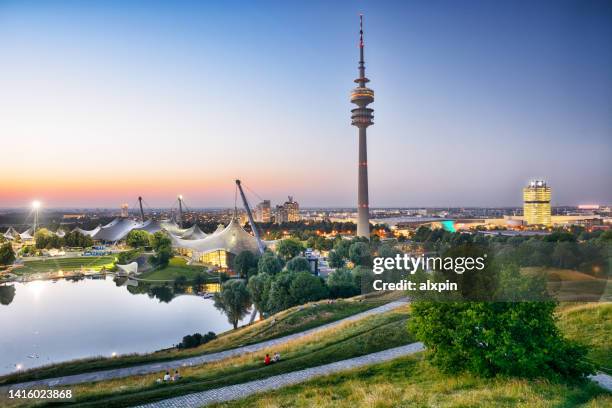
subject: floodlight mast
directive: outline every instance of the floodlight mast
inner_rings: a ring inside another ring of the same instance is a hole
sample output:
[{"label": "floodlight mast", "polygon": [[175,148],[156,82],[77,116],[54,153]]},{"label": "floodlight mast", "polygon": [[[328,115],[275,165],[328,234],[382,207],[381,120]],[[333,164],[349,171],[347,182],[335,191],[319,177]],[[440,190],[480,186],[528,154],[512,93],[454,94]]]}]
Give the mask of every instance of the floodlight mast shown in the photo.
[{"label": "floodlight mast", "polygon": [[145,220],[144,211],[143,209],[142,198],[140,195],[138,198],[140,210],[142,222],[144,225]]},{"label": "floodlight mast", "polygon": [[260,254],[263,254],[265,250],[263,243],[260,238],[257,227],[255,224],[247,199],[242,189],[240,180],[235,180],[235,181],[240,193],[251,227],[254,235],[257,241],[257,243]]}]

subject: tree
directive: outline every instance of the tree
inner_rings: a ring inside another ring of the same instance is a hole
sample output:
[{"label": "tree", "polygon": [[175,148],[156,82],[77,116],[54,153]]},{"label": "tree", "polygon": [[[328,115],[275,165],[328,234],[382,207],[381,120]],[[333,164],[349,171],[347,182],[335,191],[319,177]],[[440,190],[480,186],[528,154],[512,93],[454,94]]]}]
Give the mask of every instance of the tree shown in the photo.
[{"label": "tree", "polygon": [[243,251],[234,258],[233,264],[233,268],[236,273],[238,273],[241,278],[246,278],[250,275],[257,272],[258,260],[256,256],[249,250]]},{"label": "tree", "polygon": [[291,307],[312,301],[319,300],[328,296],[328,290],[321,278],[313,275],[309,272],[283,272],[275,276],[270,286],[268,297],[267,310],[271,313],[276,313]]},{"label": "tree", "polygon": [[259,258],[258,265],[258,273],[266,273],[270,275],[275,275],[281,271],[283,267],[282,261],[275,255],[271,252],[267,251]]},{"label": "tree", "polygon": [[267,305],[269,298],[270,287],[273,279],[272,276],[266,273],[258,273],[258,274],[250,278],[248,282],[247,287],[251,296],[251,299],[255,307],[262,316],[267,310]]},{"label": "tree", "polygon": [[251,305],[251,296],[243,279],[235,279],[225,282],[222,286],[221,291],[215,294],[214,299],[214,307],[223,312],[227,315],[228,321],[232,324],[234,329],[236,329],[240,320],[246,316]]},{"label": "tree", "polygon": [[166,236],[163,232],[159,231],[149,236],[151,245],[156,253],[155,255],[150,258],[153,263],[157,266],[163,268],[167,266],[172,256],[172,251],[171,242],[170,238]]},{"label": "tree", "polygon": [[147,231],[141,230],[133,230],[128,233],[126,239],[126,243],[133,248],[138,248],[146,246],[150,244],[150,235]]},{"label": "tree", "polygon": [[586,359],[586,349],[563,338],[554,324],[555,302],[437,302],[425,301],[413,303],[411,318],[408,325],[410,332],[425,344],[429,351],[431,362],[445,372],[457,372],[466,371],[483,376],[507,375],[531,378],[535,377],[579,379],[593,372],[593,367]]},{"label": "tree", "polygon": [[41,228],[34,233],[34,237],[35,245],[37,249],[42,249],[46,248],[52,235],[50,231],[45,228]]},{"label": "tree", "polygon": [[299,255],[304,249],[302,245],[299,241],[292,239],[285,239],[280,242],[277,246],[277,252],[279,256],[286,261],[287,261]]},{"label": "tree", "polygon": [[153,234],[149,234],[149,238],[150,244],[153,249],[153,250],[157,252],[161,247],[171,247],[172,243],[169,237],[163,232],[162,231],[158,231]]},{"label": "tree", "polygon": [[10,242],[6,242],[0,246],[0,265],[12,265],[15,260],[15,255],[14,251]]},{"label": "tree", "polygon": [[287,261],[286,267],[287,271],[294,272],[298,272],[305,271],[310,273],[310,264],[306,258],[298,256],[292,259],[288,262]]},{"label": "tree", "polygon": [[340,268],[344,265],[344,261],[342,257],[334,250],[329,252],[328,259],[329,266],[333,268]]},{"label": "tree", "polygon": [[363,242],[354,242],[349,248],[349,259],[356,265],[367,266],[371,264],[371,255],[369,245]]},{"label": "tree", "polygon": [[89,236],[83,234],[78,231],[72,231],[67,233],[64,237],[64,241],[66,246],[71,247],[79,247],[84,248],[89,247],[93,245],[93,239]]},{"label": "tree", "polygon": [[320,300],[328,297],[329,291],[322,278],[313,275],[309,272],[297,272],[293,274],[289,288],[289,293],[291,297],[292,305],[300,305],[308,302]]},{"label": "tree", "polygon": [[347,269],[341,268],[331,273],[328,278],[327,281],[331,298],[344,298],[358,295],[360,292],[360,287],[355,282],[352,272]]},{"label": "tree", "polygon": [[342,257],[340,258],[348,259],[349,255],[349,250],[351,243],[351,241],[343,239],[339,239],[335,242],[334,246],[334,250],[338,256]]}]

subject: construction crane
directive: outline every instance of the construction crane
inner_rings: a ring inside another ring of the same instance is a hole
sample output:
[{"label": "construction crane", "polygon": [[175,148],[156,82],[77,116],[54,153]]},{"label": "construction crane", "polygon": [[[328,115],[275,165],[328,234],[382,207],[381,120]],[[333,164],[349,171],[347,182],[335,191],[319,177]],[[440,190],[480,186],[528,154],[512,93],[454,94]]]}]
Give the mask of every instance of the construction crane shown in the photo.
[{"label": "construction crane", "polygon": [[257,241],[257,243],[260,254],[263,254],[265,250],[265,247],[259,236],[258,230],[255,224],[252,213],[251,211],[246,197],[241,186],[241,181],[237,179],[235,181],[243,202],[245,210],[246,210],[249,222],[254,235]]}]

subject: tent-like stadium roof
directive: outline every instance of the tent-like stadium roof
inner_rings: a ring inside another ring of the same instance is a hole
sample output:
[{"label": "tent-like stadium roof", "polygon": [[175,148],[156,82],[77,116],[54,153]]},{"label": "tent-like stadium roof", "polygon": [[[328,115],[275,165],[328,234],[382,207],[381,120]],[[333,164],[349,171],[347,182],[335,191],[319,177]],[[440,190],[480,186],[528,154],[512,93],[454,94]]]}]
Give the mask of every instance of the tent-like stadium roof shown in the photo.
[{"label": "tent-like stadium roof", "polygon": [[71,231],[76,231],[84,235],[92,237],[99,232],[100,229],[102,228],[101,225],[98,225],[97,227],[91,230],[85,230],[78,227],[76,227]]},{"label": "tent-like stadium roof", "polygon": [[142,225],[140,222],[131,219],[123,218],[116,218],[108,224],[100,228],[91,238],[98,241],[115,242],[125,238],[130,231]]},{"label": "tent-like stadium roof", "polygon": [[[218,250],[222,250],[236,255],[247,250],[258,254],[258,246],[256,238],[244,230],[236,219],[233,217],[227,227],[220,231],[218,230],[214,233],[202,239],[194,239],[192,240],[180,238],[170,234],[171,239],[174,247],[189,249],[195,252],[202,254]],[[264,245],[268,245],[272,242],[263,241]]]},{"label": "tent-like stadium roof", "polygon": [[16,231],[13,227],[9,227],[5,233],[3,234],[4,238],[11,240],[15,239],[16,237],[20,235],[17,230]]},{"label": "tent-like stadium roof", "polygon": [[33,239],[33,228],[31,227],[24,231],[24,232],[19,234],[21,239],[24,240]]},{"label": "tent-like stadium roof", "polygon": [[197,224],[194,224],[194,225],[183,232],[180,236],[180,238],[188,240],[194,240],[206,238],[209,235],[201,231],[201,230]]}]

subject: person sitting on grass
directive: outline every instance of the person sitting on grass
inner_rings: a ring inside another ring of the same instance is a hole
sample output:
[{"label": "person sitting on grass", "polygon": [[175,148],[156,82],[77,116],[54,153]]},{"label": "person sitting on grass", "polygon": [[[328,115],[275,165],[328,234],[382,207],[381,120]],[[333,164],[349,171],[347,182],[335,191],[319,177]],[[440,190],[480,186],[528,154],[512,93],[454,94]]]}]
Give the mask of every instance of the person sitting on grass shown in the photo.
[{"label": "person sitting on grass", "polygon": [[280,362],[281,356],[280,358],[280,353],[276,352],[273,357],[272,361],[273,363]]},{"label": "person sitting on grass", "polygon": [[264,359],[264,363],[266,366],[271,364],[271,360],[269,354],[266,354],[265,358]]},{"label": "person sitting on grass", "polygon": [[178,371],[179,370],[175,370],[174,376],[172,377],[172,381],[177,381],[181,379],[181,377]]},{"label": "person sitting on grass", "polygon": [[163,381],[166,382],[171,380],[171,377],[169,371],[166,371],[166,372],[163,378]]}]

